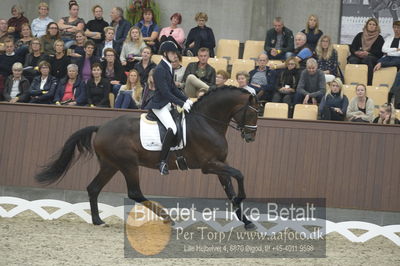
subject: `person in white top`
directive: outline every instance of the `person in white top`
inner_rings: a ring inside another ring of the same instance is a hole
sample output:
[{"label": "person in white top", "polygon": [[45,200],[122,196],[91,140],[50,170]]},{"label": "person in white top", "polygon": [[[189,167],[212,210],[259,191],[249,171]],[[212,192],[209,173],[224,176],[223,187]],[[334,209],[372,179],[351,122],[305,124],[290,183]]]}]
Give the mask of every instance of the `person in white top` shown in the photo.
[{"label": "person in white top", "polygon": [[49,9],[49,7],[47,3],[43,2],[40,2],[38,6],[39,17],[34,19],[32,22],[31,27],[32,31],[32,35],[36,37],[40,37],[46,34],[46,28],[49,23],[54,21],[52,18],[48,17]]},{"label": "person in white top", "polygon": [[393,66],[400,67],[400,21],[394,21],[393,23],[393,27],[394,35],[387,37],[382,48],[382,53],[387,54],[378,60],[378,64],[375,66],[374,71],[378,70],[382,67],[391,67]]},{"label": "person in white top", "polygon": [[236,79],[238,83],[239,88],[242,88],[246,90],[252,94],[252,95],[256,95],[256,93],[255,89],[249,86],[248,85],[249,79],[250,77],[248,73],[244,71],[239,71],[236,75]]}]

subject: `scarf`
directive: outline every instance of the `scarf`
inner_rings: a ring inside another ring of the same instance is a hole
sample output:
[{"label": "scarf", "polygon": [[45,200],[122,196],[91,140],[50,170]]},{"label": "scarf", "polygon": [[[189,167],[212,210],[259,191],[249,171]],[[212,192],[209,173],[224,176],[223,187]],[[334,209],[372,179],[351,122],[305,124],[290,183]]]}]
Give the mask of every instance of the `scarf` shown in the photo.
[{"label": "scarf", "polygon": [[380,33],[379,32],[379,31],[372,32],[368,32],[365,28],[361,37],[362,47],[363,51],[370,51],[371,47],[378,37]]}]

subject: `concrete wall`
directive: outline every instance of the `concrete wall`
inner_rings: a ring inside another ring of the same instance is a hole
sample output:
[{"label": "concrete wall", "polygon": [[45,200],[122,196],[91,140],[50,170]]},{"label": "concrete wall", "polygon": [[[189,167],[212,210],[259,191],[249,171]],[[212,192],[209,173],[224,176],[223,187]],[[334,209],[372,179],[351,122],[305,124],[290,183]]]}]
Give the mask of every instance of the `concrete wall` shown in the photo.
[{"label": "concrete wall", "polygon": [[[172,13],[179,12],[183,14],[183,20],[182,27],[187,34],[190,29],[196,25],[194,18],[195,13],[199,11],[203,11],[207,13],[209,17],[207,25],[213,28],[216,39],[238,39],[242,42],[249,39],[256,40],[264,40],[265,36],[266,30],[272,27],[272,21],[274,17],[279,16],[283,17],[286,25],[295,32],[302,30],[309,15],[314,13],[319,15],[321,28],[325,33],[331,35],[333,40],[337,41],[340,22],[340,6],[341,0],[251,0],[244,1],[240,0],[158,0],[162,11],[161,22],[161,27],[169,25],[169,18]],[[91,7],[96,4],[102,5],[104,9],[104,17],[108,22],[110,19],[109,14],[112,7],[117,6],[126,7],[129,0],[115,0],[111,1],[103,0],[78,0],[80,7],[80,16],[87,21],[92,19]],[[19,3],[24,7],[26,16],[31,20],[37,16],[37,4],[42,0],[1,0],[0,9],[0,18],[8,18],[11,16],[10,11],[12,4]],[[50,16],[54,19],[58,20],[59,18],[68,14],[67,0],[45,0],[50,6]]]}]

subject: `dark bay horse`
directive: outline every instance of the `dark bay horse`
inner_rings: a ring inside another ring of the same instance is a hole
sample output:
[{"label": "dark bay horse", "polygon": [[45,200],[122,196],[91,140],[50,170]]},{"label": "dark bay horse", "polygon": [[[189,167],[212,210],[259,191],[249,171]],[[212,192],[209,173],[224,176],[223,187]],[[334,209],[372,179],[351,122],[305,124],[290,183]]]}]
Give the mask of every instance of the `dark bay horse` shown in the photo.
[{"label": "dark bay horse", "polygon": [[[242,213],[241,203],[246,197],[244,186],[244,178],[241,172],[227,164],[228,144],[225,136],[229,125],[232,121],[241,132],[242,138],[249,142],[254,141],[257,128],[258,103],[256,97],[245,90],[234,87],[227,86],[222,88],[211,90],[202,97],[194,104],[190,113],[186,115],[187,143],[182,152],[190,169],[201,169],[204,174],[216,174],[226,193],[236,210],[236,215],[245,225],[246,230],[256,227]],[[121,171],[126,180],[129,198],[144,205],[166,220],[173,222],[160,208],[144,197],[140,188],[139,177],[139,166],[158,169],[160,153],[158,152],[144,150],[140,141],[140,119],[131,115],[123,115],[108,122],[101,126],[91,126],[81,129],[70,136],[55,159],[43,168],[35,177],[38,182],[46,184],[53,183],[61,179],[80,155],[93,154],[93,146],[100,165],[100,170],[94,179],[87,187],[90,203],[93,224],[98,225],[104,224],[99,215],[97,200],[99,193],[117,171]],[[170,169],[178,169],[174,162],[176,158],[175,154],[171,152],[168,162]],[[238,194],[236,194],[230,178],[236,179],[238,186]],[[75,149],[79,150],[79,156],[75,158]],[[91,137],[96,132],[92,147]]]}]

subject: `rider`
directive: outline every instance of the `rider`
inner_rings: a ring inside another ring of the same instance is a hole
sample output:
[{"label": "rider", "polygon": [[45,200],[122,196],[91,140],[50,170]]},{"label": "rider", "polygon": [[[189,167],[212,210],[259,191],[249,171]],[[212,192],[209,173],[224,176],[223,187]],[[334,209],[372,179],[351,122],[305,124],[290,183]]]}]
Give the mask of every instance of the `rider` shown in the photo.
[{"label": "rider", "polygon": [[160,167],[159,167],[161,175],[167,175],[169,174],[167,162],[168,154],[177,131],[175,123],[170,113],[173,104],[180,106],[188,113],[193,103],[193,102],[185,96],[181,90],[176,87],[171,63],[177,59],[177,55],[178,49],[175,43],[171,41],[166,41],[161,45],[160,50],[163,56],[163,58],[155,69],[153,77],[155,85],[155,90],[154,95],[148,104],[148,109],[152,109],[153,112],[167,129],[167,132],[164,139],[160,156]]}]

